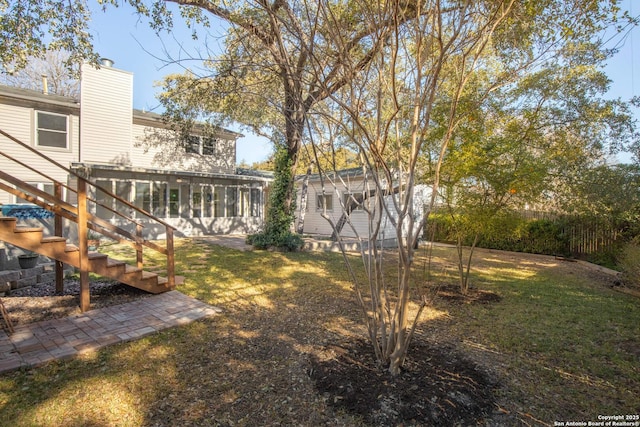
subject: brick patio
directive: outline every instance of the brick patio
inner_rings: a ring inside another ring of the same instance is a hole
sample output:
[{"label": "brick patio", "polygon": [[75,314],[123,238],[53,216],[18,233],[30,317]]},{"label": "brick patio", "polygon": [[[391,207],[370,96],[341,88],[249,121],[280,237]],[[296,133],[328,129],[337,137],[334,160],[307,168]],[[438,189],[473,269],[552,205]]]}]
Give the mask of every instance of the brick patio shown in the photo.
[{"label": "brick patio", "polygon": [[34,367],[58,359],[72,358],[79,354],[96,350],[111,344],[133,340],[167,328],[186,324],[198,319],[220,313],[221,310],[176,291],[172,291],[124,304],[91,310],[82,314],[25,325],[16,328],[14,334],[8,335],[5,330],[0,330],[0,373],[22,368]]}]

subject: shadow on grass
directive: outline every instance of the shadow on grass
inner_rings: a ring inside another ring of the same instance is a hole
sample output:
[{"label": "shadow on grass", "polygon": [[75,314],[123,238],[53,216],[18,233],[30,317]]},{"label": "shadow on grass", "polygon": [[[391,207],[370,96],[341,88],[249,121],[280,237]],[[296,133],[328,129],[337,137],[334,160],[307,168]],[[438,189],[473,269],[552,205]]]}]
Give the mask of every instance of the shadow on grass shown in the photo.
[{"label": "shadow on grass", "polygon": [[[264,425],[287,424],[310,425],[366,425],[366,415],[350,413],[338,404],[339,396],[320,393],[310,375],[313,359],[326,356],[326,349],[337,343],[352,343],[365,334],[344,265],[338,254],[302,253],[241,252],[199,242],[179,241],[176,246],[176,270],[186,278],[179,291],[224,309],[221,315],[132,342],[110,347],[75,360],[53,363],[39,369],[0,376],[0,425],[8,425]],[[449,306],[437,301],[437,308],[450,314],[446,317],[436,317],[422,328],[450,345],[453,358],[468,340],[492,351],[483,353],[482,363],[507,367],[497,374],[503,386],[499,394],[510,406],[504,406],[514,413],[517,408],[536,408],[532,415],[548,421],[577,414],[582,416],[615,407],[626,412],[638,407],[638,398],[630,393],[638,387],[637,355],[624,352],[638,344],[637,327],[640,311],[626,299],[587,285],[575,275],[566,278],[546,264],[539,268],[507,265],[499,255],[474,276],[475,281],[504,297],[498,304]],[[450,266],[449,253],[436,254]]]}]

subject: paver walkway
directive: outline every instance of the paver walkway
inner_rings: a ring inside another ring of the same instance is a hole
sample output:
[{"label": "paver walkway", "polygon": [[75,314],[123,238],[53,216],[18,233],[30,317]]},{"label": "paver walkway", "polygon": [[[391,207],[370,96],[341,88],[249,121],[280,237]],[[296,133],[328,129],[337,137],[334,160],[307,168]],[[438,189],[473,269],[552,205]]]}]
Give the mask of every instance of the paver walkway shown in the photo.
[{"label": "paver walkway", "polygon": [[176,291],[171,291],[132,302],[93,310],[64,318],[43,321],[18,327],[13,334],[8,335],[4,330],[0,330],[0,373],[24,367],[34,367],[56,359],[71,358],[81,353],[96,350],[111,344],[136,339],[170,327],[186,324],[198,319],[219,313],[221,310]]}]

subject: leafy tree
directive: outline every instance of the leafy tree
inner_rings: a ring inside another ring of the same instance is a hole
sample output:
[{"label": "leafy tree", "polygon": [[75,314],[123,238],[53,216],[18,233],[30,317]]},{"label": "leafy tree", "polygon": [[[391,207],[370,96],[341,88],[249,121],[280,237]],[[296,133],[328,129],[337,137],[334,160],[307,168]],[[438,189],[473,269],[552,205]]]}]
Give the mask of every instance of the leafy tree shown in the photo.
[{"label": "leafy tree", "polygon": [[[591,126],[589,120],[611,107],[588,102],[589,88],[581,92],[579,82],[567,89],[576,91],[569,96],[560,96],[557,89],[551,98],[546,93],[554,79],[562,75],[571,83],[570,70],[584,65],[588,68],[595,64],[588,54],[605,55],[598,43],[581,57],[582,45],[593,42],[593,36],[615,19],[616,2],[511,1],[493,2],[421,2],[415,18],[399,24],[378,35],[385,41],[384,48],[371,64],[342,90],[331,95],[331,101],[347,112],[348,118],[334,123],[357,149],[362,159],[366,185],[361,200],[350,201],[342,207],[348,215],[351,203],[358,203],[369,218],[368,244],[362,255],[368,277],[368,286],[361,286],[356,275],[352,276],[376,357],[396,375],[403,363],[415,326],[427,299],[423,298],[410,316],[410,294],[419,292],[412,279],[411,272],[415,243],[428,216],[421,217],[414,203],[417,182],[430,183],[432,189],[428,212],[433,209],[441,182],[460,184],[468,203],[467,218],[491,217],[495,206],[534,198],[542,193],[549,172],[559,170],[563,158],[573,158],[578,166],[594,145],[585,136],[602,126],[602,120]],[[375,243],[381,234],[383,220],[392,223],[398,243],[397,281],[388,281],[383,270],[382,251]],[[545,85],[534,85],[532,80],[544,78],[544,70],[557,64],[564,74],[549,73]],[[337,187],[336,174],[325,174],[325,185]],[[535,105],[536,98],[545,106],[543,120],[532,120],[543,111]],[[403,4],[396,3],[392,14],[401,16]],[[601,134],[615,135],[618,128],[610,127]],[[575,100],[586,101],[581,105],[569,106]],[[335,231],[337,226],[326,216]]]},{"label": "leafy tree", "polygon": [[[216,112],[246,125],[259,134],[268,136],[276,143],[284,142],[293,172],[297,169],[308,117],[313,108],[349,83],[371,62],[385,42],[378,34],[391,25],[410,20],[418,11],[412,4],[406,5],[401,14],[377,14],[379,10],[391,11],[394,2],[328,1],[275,2],[257,1],[200,2],[176,0],[178,4],[193,6],[225,21],[229,26],[224,53],[211,59],[204,72],[197,75],[193,72],[168,78],[165,83],[166,95],[162,98],[169,113],[187,123],[190,119]],[[283,209],[293,219],[293,179],[286,189]],[[340,44],[336,44],[335,32],[341,32]],[[383,19],[369,19],[372,15]]]},{"label": "leafy tree", "polygon": [[[601,162],[608,154],[626,146],[633,140],[634,126],[626,105],[618,100],[605,100],[601,98],[608,88],[608,78],[595,67],[604,59],[595,45],[585,44],[577,54],[570,51],[542,70],[534,72],[514,85],[496,90],[499,96],[486,103],[467,103],[475,112],[456,131],[443,167],[442,174],[448,197],[447,210],[454,219],[452,223],[457,236],[461,290],[464,294],[468,289],[468,276],[474,249],[481,236],[491,232],[492,219],[504,209],[540,205],[545,196],[558,199],[558,182],[571,177],[570,182],[575,182],[575,171],[585,171],[595,162]],[[467,261],[463,260],[462,245],[468,241],[472,242]]]},{"label": "leafy tree", "polygon": [[0,65],[0,69],[3,73],[12,74],[26,67],[31,58],[44,58],[46,51],[64,51],[69,53],[65,63],[70,69],[78,70],[77,65],[86,59],[97,63],[97,56],[94,51],[88,28],[90,20],[90,12],[85,0],[12,0],[0,2]]}]

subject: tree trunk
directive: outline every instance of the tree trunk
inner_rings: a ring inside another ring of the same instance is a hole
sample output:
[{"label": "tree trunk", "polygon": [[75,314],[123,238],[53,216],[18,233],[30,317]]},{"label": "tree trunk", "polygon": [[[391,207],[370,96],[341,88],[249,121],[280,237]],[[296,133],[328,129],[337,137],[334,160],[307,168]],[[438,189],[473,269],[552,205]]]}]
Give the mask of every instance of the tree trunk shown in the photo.
[{"label": "tree trunk", "polygon": [[304,228],[304,223],[305,215],[307,208],[308,184],[309,178],[312,172],[312,162],[308,168],[302,186],[301,193],[300,210],[300,214],[297,227],[297,234],[303,234]]}]

